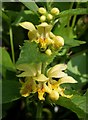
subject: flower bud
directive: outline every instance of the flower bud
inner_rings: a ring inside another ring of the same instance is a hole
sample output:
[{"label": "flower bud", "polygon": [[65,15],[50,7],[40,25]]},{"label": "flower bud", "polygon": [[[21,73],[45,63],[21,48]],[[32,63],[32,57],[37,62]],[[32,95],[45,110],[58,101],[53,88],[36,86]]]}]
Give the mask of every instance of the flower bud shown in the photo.
[{"label": "flower bud", "polygon": [[52,53],[50,49],[47,49],[45,52],[46,54],[50,56]]},{"label": "flower bud", "polygon": [[40,21],[43,22],[46,20],[46,16],[44,15],[43,14],[40,18]]},{"label": "flower bud", "polygon": [[41,6],[38,10],[39,13],[42,14],[46,14],[46,9],[42,7]]},{"label": "flower bud", "polygon": [[53,18],[54,17],[50,14],[48,14],[47,17],[48,20],[52,20]]},{"label": "flower bud", "polygon": [[56,47],[62,47],[64,44],[64,40],[61,36],[57,36],[53,39],[54,41],[54,43]]},{"label": "flower bud", "polygon": [[59,93],[57,91],[53,90],[51,93],[50,95],[49,93],[49,97],[53,100],[58,100],[59,98]]},{"label": "flower bud", "polygon": [[58,8],[52,8],[51,10],[51,14],[56,15],[58,15],[60,11],[59,10]]}]

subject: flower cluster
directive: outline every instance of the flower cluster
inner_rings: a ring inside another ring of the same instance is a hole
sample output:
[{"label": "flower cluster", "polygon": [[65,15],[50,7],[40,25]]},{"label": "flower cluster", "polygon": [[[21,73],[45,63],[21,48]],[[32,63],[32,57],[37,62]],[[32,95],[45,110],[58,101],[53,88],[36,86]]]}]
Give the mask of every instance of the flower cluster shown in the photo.
[{"label": "flower cluster", "polygon": [[[48,93],[49,97],[53,100],[58,100],[60,95],[64,97],[70,98],[71,96],[72,98],[72,95],[68,95],[64,94],[64,90],[66,89],[61,88],[61,86],[60,85],[64,83],[77,83],[77,81],[63,72],[67,67],[65,64],[58,64],[53,67],[51,67],[51,68],[47,70],[47,74],[45,75],[41,73],[42,68],[42,64],[40,63],[38,64],[32,64],[28,65],[24,64],[25,65],[19,65],[18,68],[19,70],[24,71],[22,73],[17,76],[20,77],[25,77],[25,79],[23,82],[21,79],[22,86],[20,92],[22,96],[26,97],[30,95],[32,93],[36,93],[37,91],[39,100],[45,100],[45,94]],[[58,80],[56,80],[54,79],[58,78]]]},{"label": "flower cluster", "polygon": [[50,12],[50,13],[46,11],[46,9],[42,7],[40,7],[38,11],[41,15],[40,18],[40,22],[45,22],[45,21],[49,22],[53,23],[52,22],[59,13],[60,12],[58,8],[52,8]]},{"label": "flower cluster", "polygon": [[[51,55],[53,51],[60,49],[64,44],[64,40],[61,36],[57,36],[52,33],[51,31],[53,27],[53,25],[49,24],[45,21],[43,20],[44,21],[40,24],[35,26],[30,22],[23,22],[19,24],[19,25],[23,27],[23,28],[28,30],[28,37],[31,42],[34,41],[39,45],[39,48],[41,52],[45,52],[47,55]],[[40,19],[43,19],[44,15],[48,15],[47,14],[49,15],[47,16],[57,15],[59,14],[59,10],[57,8],[53,8],[51,11],[51,14],[50,14],[47,13],[45,8],[39,8],[39,10],[38,10],[40,14],[43,14],[43,16],[40,17]]]},{"label": "flower cluster", "polygon": [[[21,64],[17,66],[17,69],[21,71],[23,72],[17,76],[25,79],[20,81],[22,85],[22,86],[20,90],[20,94],[25,97],[29,96],[29,95],[34,93],[38,93],[38,96],[39,100],[45,100],[46,93],[47,93],[49,97],[53,100],[58,100],[59,98],[59,96],[61,96],[69,98],[73,95],[67,95],[64,93],[65,89],[63,89],[60,85],[64,83],[77,83],[77,81],[71,77],[69,76],[64,72],[62,71],[66,70],[67,66],[68,65],[62,64],[58,64],[53,67],[52,67],[46,71],[45,70],[42,74],[43,67],[42,69],[42,63],[34,64],[36,63],[33,63],[29,64]],[[59,49],[64,45],[64,41],[62,37],[54,35],[51,31],[53,27],[54,26],[50,23],[49,25],[49,21],[52,21],[56,15],[57,16],[59,13],[59,12],[58,8],[52,8],[49,14],[46,10],[46,9],[41,7],[38,11],[41,15],[40,18],[41,24],[35,26],[30,22],[23,22],[19,24],[19,25],[28,30],[28,36],[30,41],[32,42],[35,41],[37,45],[38,44],[40,51],[45,53],[48,55],[50,55],[55,51]]]}]

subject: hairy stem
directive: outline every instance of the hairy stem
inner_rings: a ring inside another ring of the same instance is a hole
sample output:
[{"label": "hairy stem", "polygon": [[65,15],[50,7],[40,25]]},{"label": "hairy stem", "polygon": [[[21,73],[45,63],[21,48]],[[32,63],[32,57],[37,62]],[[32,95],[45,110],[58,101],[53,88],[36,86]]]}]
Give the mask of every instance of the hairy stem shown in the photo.
[{"label": "hairy stem", "polygon": [[15,59],[14,52],[13,39],[12,28],[11,27],[9,28],[10,38],[11,49],[12,55],[12,59],[13,63],[15,63]]}]

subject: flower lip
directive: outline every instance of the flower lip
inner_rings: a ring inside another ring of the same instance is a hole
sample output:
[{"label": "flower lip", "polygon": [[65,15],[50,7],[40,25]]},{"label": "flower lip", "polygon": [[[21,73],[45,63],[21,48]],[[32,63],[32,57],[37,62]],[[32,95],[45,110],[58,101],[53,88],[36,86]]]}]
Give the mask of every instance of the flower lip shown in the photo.
[{"label": "flower lip", "polygon": [[47,75],[53,74],[52,73],[57,71],[60,72],[63,70],[64,70],[68,67],[67,66],[66,64],[59,64],[55,65],[55,66],[50,68],[47,72]]},{"label": "flower lip", "polygon": [[58,83],[59,85],[65,83],[77,83],[77,81],[73,78],[71,76],[67,76],[65,77],[64,77],[60,79],[59,79]]},{"label": "flower lip", "polygon": [[34,25],[30,22],[23,22],[18,24],[25,29],[32,31],[34,31],[32,30],[36,31],[36,29]]},{"label": "flower lip", "polygon": [[39,82],[45,82],[49,80],[49,78],[48,78],[43,74],[38,75],[37,77],[33,77],[33,79]]}]

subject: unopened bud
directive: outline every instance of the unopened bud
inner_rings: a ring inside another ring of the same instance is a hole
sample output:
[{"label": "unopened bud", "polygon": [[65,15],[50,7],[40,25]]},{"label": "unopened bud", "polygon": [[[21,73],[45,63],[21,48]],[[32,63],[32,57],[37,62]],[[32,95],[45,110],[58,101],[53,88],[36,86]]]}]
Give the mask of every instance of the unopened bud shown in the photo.
[{"label": "unopened bud", "polygon": [[46,20],[46,16],[44,15],[43,14],[40,18],[40,21],[43,22]]},{"label": "unopened bud", "polygon": [[64,44],[64,40],[61,36],[57,36],[53,39],[54,41],[54,43],[56,47],[62,47]]},{"label": "unopened bud", "polygon": [[49,97],[53,100],[58,100],[59,98],[59,93],[57,91],[53,90],[51,93],[50,95],[49,93]]},{"label": "unopened bud", "polygon": [[53,18],[54,17],[50,14],[48,14],[47,17],[48,20],[52,20]]},{"label": "unopened bud", "polygon": [[46,9],[42,7],[41,6],[38,10],[39,13],[42,14],[46,14]]},{"label": "unopened bud", "polygon": [[52,53],[50,49],[47,49],[45,52],[46,54],[50,56]]},{"label": "unopened bud", "polygon": [[51,10],[51,14],[56,15],[58,15],[60,11],[59,10],[58,8],[52,8]]}]

